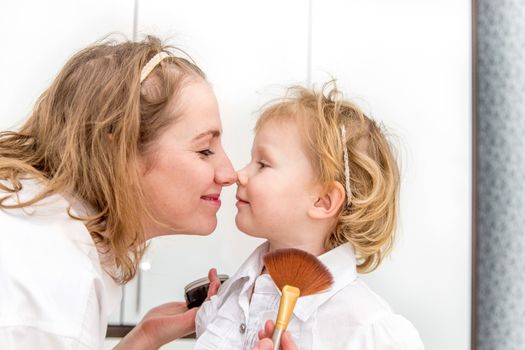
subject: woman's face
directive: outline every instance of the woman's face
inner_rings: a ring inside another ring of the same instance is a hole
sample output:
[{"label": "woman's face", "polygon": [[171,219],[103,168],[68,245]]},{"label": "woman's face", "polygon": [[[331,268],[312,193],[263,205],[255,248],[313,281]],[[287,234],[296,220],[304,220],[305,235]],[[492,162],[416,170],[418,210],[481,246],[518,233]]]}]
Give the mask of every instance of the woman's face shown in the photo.
[{"label": "woman's face", "polygon": [[221,205],[220,194],[223,186],[227,186],[236,182],[237,178],[230,161],[223,149],[221,142],[222,130],[217,101],[208,83],[201,79],[192,79],[186,83],[175,106],[168,105],[168,112],[180,116],[166,128],[152,147],[152,151],[141,160],[143,171],[142,183],[151,212],[160,223],[150,222],[146,224],[146,238],[167,234],[180,233],[198,235],[207,235],[215,230],[217,223],[216,214]]}]

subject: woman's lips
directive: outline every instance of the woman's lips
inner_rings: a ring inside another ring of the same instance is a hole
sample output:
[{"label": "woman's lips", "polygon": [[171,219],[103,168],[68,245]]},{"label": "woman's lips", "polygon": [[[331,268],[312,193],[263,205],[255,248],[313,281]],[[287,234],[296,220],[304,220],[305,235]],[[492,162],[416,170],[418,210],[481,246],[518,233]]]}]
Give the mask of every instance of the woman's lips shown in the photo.
[{"label": "woman's lips", "polygon": [[201,196],[201,199],[205,200],[208,203],[215,206],[220,206],[221,205],[220,194],[208,194],[210,195]]}]

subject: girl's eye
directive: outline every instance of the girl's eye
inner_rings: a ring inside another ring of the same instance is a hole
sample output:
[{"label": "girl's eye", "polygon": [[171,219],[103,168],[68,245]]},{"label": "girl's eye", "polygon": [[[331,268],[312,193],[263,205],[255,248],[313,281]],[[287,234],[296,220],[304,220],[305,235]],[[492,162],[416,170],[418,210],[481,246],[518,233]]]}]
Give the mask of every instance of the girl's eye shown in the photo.
[{"label": "girl's eye", "polygon": [[215,154],[214,152],[209,149],[204,149],[206,150],[199,151],[198,153],[203,155],[207,157],[212,155]]},{"label": "girl's eye", "polygon": [[263,162],[260,161],[256,163],[258,164],[260,169],[267,167],[268,165]]}]

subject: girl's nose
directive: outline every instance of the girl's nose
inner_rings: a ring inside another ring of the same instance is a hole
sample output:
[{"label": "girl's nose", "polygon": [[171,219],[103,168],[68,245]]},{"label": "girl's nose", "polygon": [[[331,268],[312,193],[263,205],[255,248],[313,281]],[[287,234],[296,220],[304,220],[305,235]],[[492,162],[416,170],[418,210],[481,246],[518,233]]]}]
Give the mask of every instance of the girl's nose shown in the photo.
[{"label": "girl's nose", "polygon": [[246,167],[237,171],[237,184],[241,186],[246,186],[248,181],[248,177]]}]

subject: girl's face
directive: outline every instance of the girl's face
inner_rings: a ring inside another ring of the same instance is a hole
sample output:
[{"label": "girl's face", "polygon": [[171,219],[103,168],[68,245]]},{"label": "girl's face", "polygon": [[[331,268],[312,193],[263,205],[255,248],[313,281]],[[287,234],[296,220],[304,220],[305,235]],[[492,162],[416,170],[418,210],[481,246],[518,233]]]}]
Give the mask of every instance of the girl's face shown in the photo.
[{"label": "girl's face", "polygon": [[307,213],[308,209],[315,203],[320,188],[317,184],[314,171],[303,148],[297,126],[292,121],[284,121],[280,122],[270,121],[259,130],[254,139],[251,162],[238,172],[237,209],[236,224],[241,231],[253,236],[269,239],[271,244],[275,247],[303,247],[310,220]]},{"label": "girl's face", "polygon": [[222,130],[217,101],[208,83],[201,79],[188,82],[181,92],[179,110],[180,116],[176,121],[169,125],[152,147],[152,152],[141,160],[143,171],[142,184],[148,198],[148,204],[152,214],[161,223],[149,222],[146,226],[148,238],[166,234],[181,233],[199,235],[208,235],[216,228],[217,222],[216,214],[221,205],[220,196],[222,188],[235,182],[237,178],[230,161],[223,149],[221,142]]}]

